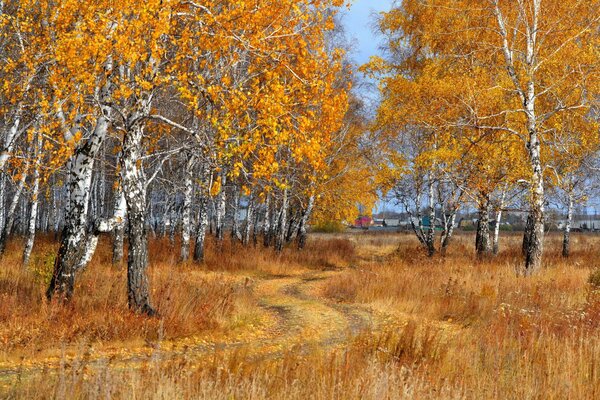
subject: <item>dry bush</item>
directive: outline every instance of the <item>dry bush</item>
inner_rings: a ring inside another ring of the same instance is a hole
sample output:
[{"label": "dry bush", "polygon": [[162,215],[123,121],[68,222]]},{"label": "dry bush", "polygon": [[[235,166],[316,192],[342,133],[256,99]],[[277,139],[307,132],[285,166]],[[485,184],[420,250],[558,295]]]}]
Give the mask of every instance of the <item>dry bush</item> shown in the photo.
[{"label": "dry bush", "polygon": [[45,237],[38,241],[32,265],[26,271],[20,264],[20,241],[10,242],[0,275],[0,350],[5,357],[11,357],[11,352],[18,351],[27,356],[46,349],[59,348],[61,344],[66,344],[120,341],[125,342],[154,340],[159,337],[172,338],[186,336],[207,330],[217,329],[223,320],[234,313],[237,301],[243,301],[248,306],[242,278],[203,273],[197,268],[175,265],[176,258],[163,255],[172,253],[163,242],[152,242],[150,249],[152,256],[150,274],[152,298],[160,313],[157,318],[147,318],[133,314],[128,310],[126,292],[126,270],[123,265],[117,266],[110,265],[110,247],[107,241],[103,240],[94,259],[77,280],[73,302],[67,306],[46,302],[45,296],[48,280],[46,271],[48,267],[47,257],[53,259],[57,245]]},{"label": "dry bush", "polygon": [[357,294],[359,283],[355,275],[343,275],[339,276],[335,276],[328,281],[322,292],[324,297],[338,302],[354,302]]},{"label": "dry bush", "polygon": [[275,274],[288,274],[292,271],[299,269],[337,270],[347,267],[355,260],[355,245],[346,238],[333,238],[329,237],[325,240],[319,240],[320,235],[308,242],[305,248],[299,252],[294,245],[287,246],[281,254],[277,254],[271,249],[267,249],[260,243],[255,246],[244,247],[239,243],[226,240],[219,252],[216,242],[211,237],[207,242],[207,255],[204,267],[212,271],[226,271],[230,272],[241,271],[254,271]]}]

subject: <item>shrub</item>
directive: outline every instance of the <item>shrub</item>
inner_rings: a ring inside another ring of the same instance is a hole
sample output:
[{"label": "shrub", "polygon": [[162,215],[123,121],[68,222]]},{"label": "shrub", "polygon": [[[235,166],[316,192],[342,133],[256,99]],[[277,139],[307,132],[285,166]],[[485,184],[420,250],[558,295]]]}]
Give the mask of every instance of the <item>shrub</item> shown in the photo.
[{"label": "shrub", "polygon": [[340,233],[345,231],[346,227],[339,222],[333,221],[324,221],[316,224],[312,226],[311,231],[321,233]]},{"label": "shrub", "polygon": [[47,253],[34,256],[32,264],[31,269],[37,282],[45,286],[49,285],[52,278],[54,267],[56,255],[55,253]]},{"label": "shrub", "polygon": [[588,283],[591,285],[594,290],[600,290],[600,268],[598,268],[593,271],[590,274],[588,279]]}]

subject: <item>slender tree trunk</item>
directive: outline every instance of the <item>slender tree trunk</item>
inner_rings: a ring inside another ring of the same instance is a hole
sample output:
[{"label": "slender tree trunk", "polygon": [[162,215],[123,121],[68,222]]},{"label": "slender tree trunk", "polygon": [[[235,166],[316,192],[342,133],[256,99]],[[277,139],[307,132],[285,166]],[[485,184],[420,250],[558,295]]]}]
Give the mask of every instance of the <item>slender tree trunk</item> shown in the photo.
[{"label": "slender tree trunk", "polygon": [[196,161],[194,156],[190,156],[186,165],[184,188],[184,200],[182,214],[182,236],[180,260],[184,262],[188,261],[190,256],[190,248],[192,225],[192,219],[191,215],[192,209],[193,187],[193,181],[194,169]]},{"label": "slender tree trunk", "polygon": [[150,303],[150,296],[149,283],[147,275],[148,257],[148,244],[146,218],[147,195],[146,178],[140,162],[142,158],[141,154],[143,134],[143,126],[138,122],[128,126],[124,137],[121,164],[121,173],[123,189],[126,201],[129,233],[128,240],[128,266],[127,270],[129,307],[134,311],[151,315],[156,314]]},{"label": "slender tree trunk", "polygon": [[243,239],[242,241],[244,246],[247,246],[250,242],[254,224],[254,219],[255,203],[253,195],[250,195],[248,202],[248,204],[245,222],[244,229]]},{"label": "slender tree trunk", "polygon": [[[100,167],[99,179],[98,188],[98,198],[99,204],[98,202],[99,214],[100,218],[106,218],[106,206],[105,202],[106,198],[106,175],[105,166],[103,162]],[[106,157],[106,153],[103,149],[102,156],[104,160]]]},{"label": "slender tree trunk", "polygon": [[48,299],[56,294],[65,300],[69,300],[72,296],[74,287],[75,275],[83,260],[88,246],[88,237],[87,233],[88,223],[88,209],[94,161],[108,130],[108,120],[102,115],[98,120],[92,136],[88,141],[78,148],[69,162],[69,195],[65,225],[58,254],[55,263],[53,276],[47,292]]},{"label": "slender tree trunk", "polygon": [[52,203],[53,210],[53,214],[54,234],[56,239],[60,233],[62,215],[61,217],[61,211],[58,205],[58,203],[60,196],[60,191],[58,190],[53,189],[53,205]]},{"label": "slender tree trunk", "polygon": [[28,229],[27,239],[23,254],[23,266],[27,267],[29,264],[30,257],[34,246],[36,230],[36,223],[38,214],[39,200],[39,196],[40,176],[39,165],[36,165],[33,172],[33,181],[31,197],[30,219]]},{"label": "slender tree trunk", "polygon": [[[525,258],[525,275],[531,275],[540,269],[542,260],[544,233],[544,195],[543,176],[540,158],[540,144],[535,132],[530,134],[531,140],[529,144],[530,157],[533,173],[532,182],[531,205],[530,216],[531,222],[528,237]],[[535,130],[535,125],[530,129]]]},{"label": "slender tree trunk", "polygon": [[168,218],[169,222],[168,226],[169,240],[170,245],[173,246],[175,243],[175,237],[177,229],[178,222],[179,216],[178,217],[179,212],[178,212],[176,203],[169,206],[169,214]]},{"label": "slender tree trunk", "polygon": [[240,229],[238,218],[238,214],[240,201],[240,192],[238,187],[233,187],[232,211],[232,220],[231,237],[232,241],[242,241],[242,235]]},{"label": "slender tree trunk", "polygon": [[274,200],[272,209],[270,214],[271,214],[270,230],[269,235],[270,239],[269,240],[272,246],[276,249],[277,243],[277,239],[279,231],[278,230],[280,226],[279,224],[281,213],[281,209],[278,209],[277,201],[276,203]]},{"label": "slender tree trunk", "polygon": [[[14,120],[7,129],[4,135],[4,140],[0,149],[0,171],[4,171],[7,163],[11,157],[15,146],[19,138],[23,134],[23,129],[21,129],[21,121],[24,108],[23,103],[20,103],[15,109]],[[25,88],[25,92],[29,90],[31,79]]]},{"label": "slender tree trunk", "polygon": [[496,212],[494,230],[492,243],[493,249],[493,254],[498,256],[499,250],[499,236],[500,228],[502,220],[503,209],[506,196],[506,188],[503,189],[501,197],[500,203]]},{"label": "slender tree trunk", "polygon": [[18,223],[18,229],[19,235],[24,236],[26,235],[28,225],[27,221],[28,215],[27,216],[28,202],[24,195],[21,200],[20,211],[20,215]]},{"label": "slender tree trunk", "polygon": [[500,228],[502,220],[502,213],[503,215],[502,209],[499,209],[496,213],[494,229],[492,244],[493,246],[493,254],[498,256],[499,252],[499,236]]},{"label": "slender tree trunk", "polygon": [[205,256],[205,242],[207,231],[209,224],[209,214],[210,198],[211,178],[212,174],[205,160],[201,170],[201,193],[199,201],[198,224],[194,253],[194,261],[199,262],[204,262]]},{"label": "slender tree trunk", "polygon": [[23,173],[17,185],[17,187],[7,211],[7,218],[5,222],[4,226],[0,234],[0,257],[4,254],[6,247],[7,242],[11,234],[14,222],[16,210],[24,188],[27,176],[27,174]]},{"label": "slender tree trunk", "polygon": [[259,234],[258,230],[259,230],[260,217],[257,206],[255,203],[254,208],[254,216],[252,234],[252,241],[255,248],[258,244],[258,238]]},{"label": "slender tree trunk", "polygon": [[121,265],[124,255],[124,241],[125,227],[126,209],[127,209],[125,196],[122,189],[120,181],[114,195],[114,204],[113,215],[115,219],[115,225],[112,231],[113,238],[112,245],[112,265]]},{"label": "slender tree trunk", "polygon": [[224,236],[224,223],[226,212],[226,203],[227,199],[226,194],[226,176],[224,172],[222,172],[220,177],[221,181],[221,188],[219,193],[216,199],[216,213],[215,217],[216,221],[215,231],[217,240],[220,244],[223,240]]},{"label": "slender tree trunk", "polygon": [[298,238],[298,249],[304,249],[306,244],[307,238],[307,230],[308,222],[310,219],[314,207],[315,199],[315,195],[310,196],[308,201],[307,206],[303,212],[300,221],[299,228],[298,233],[299,231]]},{"label": "slender tree trunk", "polygon": [[567,220],[564,232],[562,251],[562,256],[566,258],[570,257],[570,236],[572,225],[573,214],[574,204],[573,197],[572,193],[569,193],[568,207],[567,214]]},{"label": "slender tree trunk", "polygon": [[529,244],[532,228],[533,230],[533,222],[531,212],[527,216],[525,228],[523,236],[522,247],[522,253],[523,257],[526,257],[529,246]]},{"label": "slender tree trunk", "polygon": [[456,211],[453,212],[448,220],[446,225],[444,228],[444,232],[441,241],[440,245],[442,254],[445,255],[448,247],[450,243],[453,236],[455,226],[456,218]]},{"label": "slender tree trunk", "polygon": [[263,238],[265,247],[269,247],[271,244],[271,228],[270,224],[271,220],[270,210],[271,204],[271,196],[272,195],[268,194],[265,203],[265,210],[263,224]]},{"label": "slender tree trunk", "polygon": [[6,198],[6,179],[3,173],[0,171],[0,232],[4,231],[6,225],[7,215],[5,212]]},{"label": "slender tree trunk", "polygon": [[283,245],[284,247],[285,240],[287,221],[288,207],[289,203],[288,194],[288,189],[284,189],[283,194],[282,204],[278,224],[276,240],[276,250],[279,254],[283,249]]},{"label": "slender tree trunk", "polygon": [[490,200],[489,196],[485,195],[480,201],[479,210],[479,218],[477,223],[476,240],[476,251],[478,256],[482,256],[489,255],[491,252],[490,234],[489,225],[490,220],[489,215],[490,204]]},{"label": "slender tree trunk", "polygon": [[524,271],[525,275],[531,275],[540,269],[542,260],[544,233],[544,190],[543,175],[540,152],[540,143],[537,131],[537,121],[535,116],[534,97],[535,89],[533,82],[529,82],[528,99],[526,106],[528,120],[529,142],[527,147],[529,152],[530,164],[532,169],[531,192],[531,207],[530,211],[527,238],[527,245],[525,251],[525,260]]},{"label": "slender tree trunk", "polygon": [[154,204],[153,200],[152,191],[150,191],[150,196],[146,195],[147,199],[149,196],[149,199],[147,209],[149,209],[149,211],[147,214],[150,223],[148,225],[150,228],[150,234],[151,232],[153,238],[157,237],[155,226],[156,228],[156,222],[154,214]]},{"label": "slender tree trunk", "polygon": [[49,232],[50,220],[50,215],[49,206],[47,201],[42,202],[42,217],[40,221],[41,228],[44,233],[48,233]]},{"label": "slender tree trunk", "polygon": [[428,188],[429,194],[428,198],[429,204],[428,208],[430,223],[430,225],[426,235],[426,244],[429,258],[431,257],[436,253],[435,244],[435,224],[436,220],[435,207],[434,188],[434,184],[433,173],[429,173],[429,179]]},{"label": "slender tree trunk", "polygon": [[286,243],[291,243],[297,233],[299,228],[300,220],[301,216],[296,215],[290,213],[291,216],[290,216],[286,231],[285,240]]}]

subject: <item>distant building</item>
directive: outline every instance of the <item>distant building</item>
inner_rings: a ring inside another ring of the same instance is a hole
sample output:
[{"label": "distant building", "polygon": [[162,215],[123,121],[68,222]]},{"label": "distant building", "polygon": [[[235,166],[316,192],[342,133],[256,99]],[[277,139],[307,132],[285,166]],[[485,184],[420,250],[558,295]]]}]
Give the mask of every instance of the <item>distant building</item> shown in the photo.
[{"label": "distant building", "polygon": [[358,228],[367,229],[373,225],[374,225],[374,222],[372,218],[367,216],[361,216],[355,220],[353,227]]},{"label": "distant building", "polygon": [[[600,231],[600,219],[598,216],[584,215],[575,215],[571,223],[571,230],[575,231],[584,232]],[[566,228],[567,222],[566,218],[556,219],[555,224],[556,228],[560,230],[564,230]]]}]

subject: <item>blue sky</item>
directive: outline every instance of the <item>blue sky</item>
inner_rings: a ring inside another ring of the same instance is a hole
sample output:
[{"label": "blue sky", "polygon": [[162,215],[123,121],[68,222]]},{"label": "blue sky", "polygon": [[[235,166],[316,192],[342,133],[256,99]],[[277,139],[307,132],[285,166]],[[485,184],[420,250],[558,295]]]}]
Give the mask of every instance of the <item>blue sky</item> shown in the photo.
[{"label": "blue sky", "polygon": [[[388,11],[391,7],[393,0],[353,0],[350,10],[345,10],[342,20],[348,37],[351,41],[353,45],[353,51],[350,57],[359,65],[367,62],[371,56],[379,54],[379,47],[382,40],[373,33],[373,24],[376,14],[382,11]],[[377,89],[373,86],[367,86],[360,90],[364,101],[370,102],[375,106],[378,102]],[[374,212],[384,209],[397,209],[392,202],[386,202],[385,200],[378,203]]]},{"label": "blue sky", "polygon": [[355,50],[352,58],[358,63],[362,64],[368,61],[370,56],[378,54],[378,48],[380,41],[372,32],[372,26],[374,19],[374,14],[383,11],[388,11],[391,7],[393,0],[353,0],[350,10],[344,12],[343,21],[347,35],[355,45]]}]

